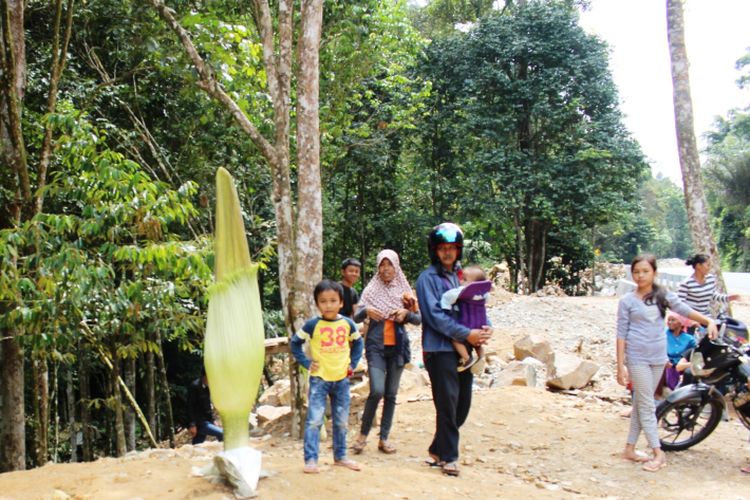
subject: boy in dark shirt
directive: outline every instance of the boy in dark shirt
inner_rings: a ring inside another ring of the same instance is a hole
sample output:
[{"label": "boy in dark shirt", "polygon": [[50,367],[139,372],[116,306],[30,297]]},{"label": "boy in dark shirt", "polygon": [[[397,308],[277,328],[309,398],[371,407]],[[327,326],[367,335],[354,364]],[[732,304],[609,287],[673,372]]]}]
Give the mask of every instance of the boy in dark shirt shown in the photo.
[{"label": "boy in dark shirt", "polygon": [[359,296],[357,292],[353,287],[360,278],[361,270],[361,262],[354,258],[347,258],[342,262],[341,269],[342,279],[340,283],[343,288],[343,305],[339,313],[344,316],[351,318],[354,312],[354,307],[359,301]]}]

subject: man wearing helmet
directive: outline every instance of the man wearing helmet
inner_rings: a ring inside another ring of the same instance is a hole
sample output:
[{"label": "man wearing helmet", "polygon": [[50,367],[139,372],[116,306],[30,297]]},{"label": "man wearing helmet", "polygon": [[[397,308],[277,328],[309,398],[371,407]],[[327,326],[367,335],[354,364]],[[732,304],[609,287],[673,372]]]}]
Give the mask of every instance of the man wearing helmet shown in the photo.
[{"label": "man wearing helmet", "polygon": [[459,358],[450,341],[455,340],[468,343],[475,346],[485,344],[493,333],[488,326],[478,329],[469,329],[458,322],[454,314],[441,308],[441,297],[446,290],[458,287],[457,264],[462,255],[463,233],[457,225],[452,223],[444,223],[433,228],[428,237],[428,249],[431,265],[420,274],[416,285],[418,300],[422,314],[422,343],[424,362],[431,381],[433,400],[436,411],[436,431],[429,450],[433,465],[440,466],[445,474],[457,476],[459,472],[458,467],[459,428],[465,421],[470,411],[473,376],[470,370],[457,372]]}]

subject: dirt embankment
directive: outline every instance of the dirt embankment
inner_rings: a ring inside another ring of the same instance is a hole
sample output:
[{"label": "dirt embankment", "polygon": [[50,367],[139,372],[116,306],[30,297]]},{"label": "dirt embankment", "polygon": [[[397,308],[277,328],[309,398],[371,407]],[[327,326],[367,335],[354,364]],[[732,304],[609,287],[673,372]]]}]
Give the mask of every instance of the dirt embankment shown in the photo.
[{"label": "dirt embankment", "polygon": [[[473,498],[592,498],[745,498],[749,479],[737,470],[749,457],[746,430],[734,419],[721,425],[706,441],[688,451],[668,454],[669,466],[657,473],[648,473],[618,457],[627,433],[628,421],[620,416],[628,397],[613,381],[615,298],[524,297],[497,295],[490,315],[497,329],[490,348],[501,360],[510,358],[512,342],[528,332],[546,337],[556,350],[578,353],[602,366],[591,389],[571,394],[552,393],[542,389],[522,387],[477,387],[469,420],[462,430],[460,478],[449,478],[423,463],[434,426],[434,412],[428,387],[415,387],[401,394],[391,438],[399,451],[392,456],[379,453],[372,435],[367,450],[359,458],[365,469],[357,473],[333,466],[329,440],[321,445],[322,473],[316,476],[303,475],[301,443],[277,433],[252,440],[252,445],[263,451],[264,468],[273,474],[259,483],[260,498],[453,498],[466,496]],[[204,465],[220,447],[216,442],[194,447],[186,446],[177,450],[152,450],[121,459],[106,458],[93,463],[48,465],[32,471],[0,474],[0,499],[53,498],[110,499],[231,498],[230,490],[190,475],[191,467]],[[750,321],[750,303],[735,305],[735,317]],[[350,436],[354,436],[357,425],[351,425]]]}]

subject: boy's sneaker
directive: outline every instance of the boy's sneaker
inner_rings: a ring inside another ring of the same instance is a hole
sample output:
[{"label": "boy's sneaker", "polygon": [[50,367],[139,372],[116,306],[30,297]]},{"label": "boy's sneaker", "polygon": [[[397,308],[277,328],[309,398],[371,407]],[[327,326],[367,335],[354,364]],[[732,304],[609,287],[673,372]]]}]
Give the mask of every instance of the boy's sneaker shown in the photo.
[{"label": "boy's sneaker", "polygon": [[474,376],[479,376],[483,374],[485,370],[486,364],[485,356],[481,356],[483,357],[478,358],[474,365],[469,368]]},{"label": "boy's sneaker", "polygon": [[465,360],[460,359],[458,365],[457,371],[462,372],[470,368],[477,362],[477,358],[470,354],[469,359]]}]

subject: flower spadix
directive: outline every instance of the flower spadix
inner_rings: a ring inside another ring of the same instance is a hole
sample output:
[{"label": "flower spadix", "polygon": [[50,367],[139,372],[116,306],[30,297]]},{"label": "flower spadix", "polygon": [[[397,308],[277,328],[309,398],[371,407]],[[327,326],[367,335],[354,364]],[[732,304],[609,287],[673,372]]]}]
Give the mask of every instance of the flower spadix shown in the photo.
[{"label": "flower spadix", "polygon": [[251,262],[236,188],[232,176],[223,168],[218,168],[216,178],[215,282],[210,291],[204,352],[205,366],[213,403],[220,415],[224,429],[224,448],[228,450],[248,445],[248,417],[257,394],[262,374],[265,350],[263,321],[257,277],[258,265]]}]

